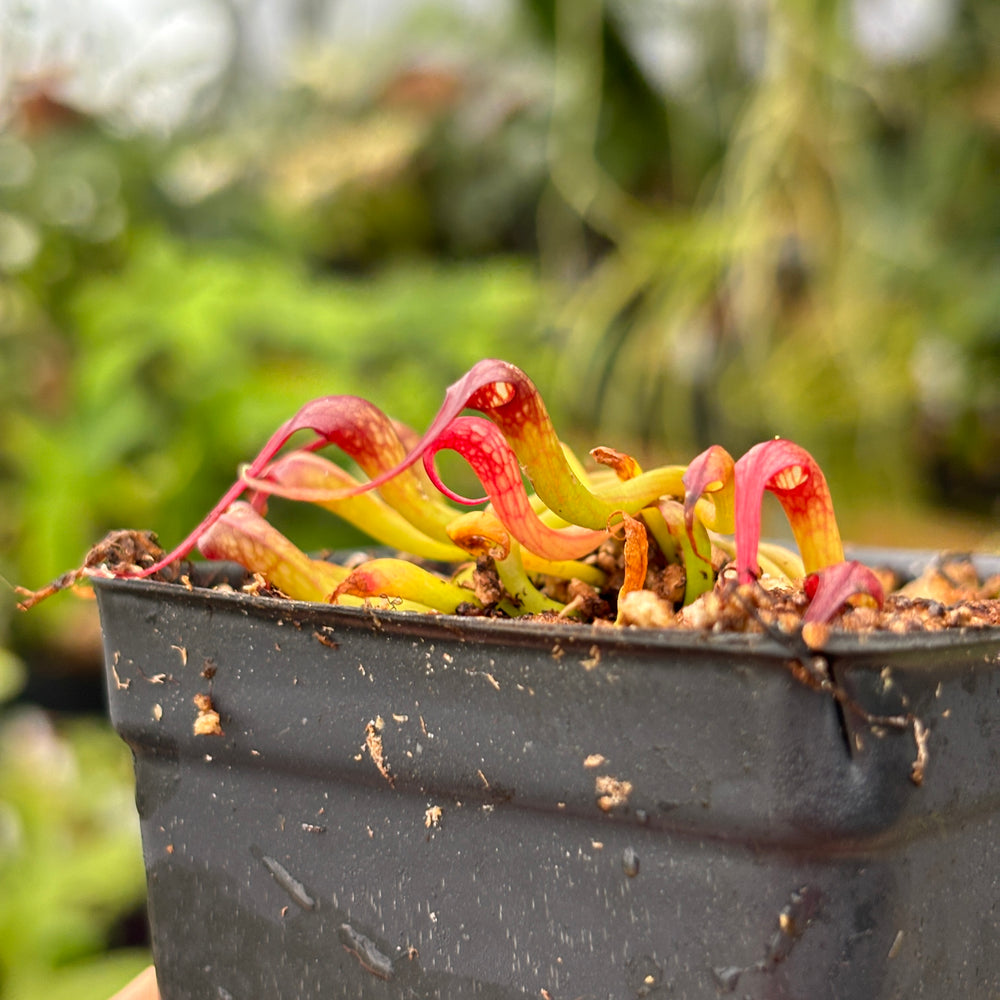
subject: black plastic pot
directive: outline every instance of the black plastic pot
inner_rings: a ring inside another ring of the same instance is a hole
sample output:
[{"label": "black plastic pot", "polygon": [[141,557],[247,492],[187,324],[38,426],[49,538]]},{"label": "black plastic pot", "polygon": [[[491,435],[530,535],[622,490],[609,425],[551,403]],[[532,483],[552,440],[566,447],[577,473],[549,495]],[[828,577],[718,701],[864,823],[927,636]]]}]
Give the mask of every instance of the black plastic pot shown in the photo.
[{"label": "black plastic pot", "polygon": [[[160,583],[95,580],[104,629],[111,718],[134,753],[154,950],[163,998],[289,998],[710,998],[994,998],[1000,989],[1000,630],[834,639],[821,662],[844,697],[804,685],[794,650],[766,636],[701,636],[378,613],[273,600]],[[917,718],[916,727],[875,723],[873,716]]]}]

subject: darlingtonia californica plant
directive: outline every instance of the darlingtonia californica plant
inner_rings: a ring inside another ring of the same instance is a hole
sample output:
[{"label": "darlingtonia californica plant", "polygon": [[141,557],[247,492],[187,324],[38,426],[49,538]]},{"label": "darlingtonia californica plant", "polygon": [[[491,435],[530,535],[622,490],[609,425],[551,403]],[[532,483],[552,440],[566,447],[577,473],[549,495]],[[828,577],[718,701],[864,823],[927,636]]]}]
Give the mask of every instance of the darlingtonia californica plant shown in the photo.
[{"label": "darlingtonia californica plant", "polygon": [[[287,598],[429,613],[522,617],[660,627],[724,627],[725,607],[743,606],[742,627],[760,627],[761,594],[779,595],[798,625],[823,624],[851,605],[881,606],[884,598],[879,576],[859,563],[846,561],[826,479],[811,455],[783,438],[760,443],[736,461],[720,445],[709,448],[688,464],[642,469],[633,457],[606,447],[595,448],[585,464],[560,441],[539,391],[522,370],[502,360],[483,360],[447,389],[440,409],[422,436],[400,425],[367,400],[347,395],[328,396],[307,403],[275,432],[195,530],[169,553],[137,544],[135,532],[124,550],[110,538],[92,552],[85,566],[38,592],[23,592],[23,607],[89,575],[148,577],[174,570],[197,548],[205,558],[233,560]],[[275,496],[320,506],[361,528],[388,554],[342,564],[307,555],[267,521],[268,500]],[[445,449],[462,455],[481,484],[483,497],[460,496],[441,479],[434,458]],[[774,493],[787,517],[798,551],[760,542],[763,493]],[[357,466],[355,476],[319,452],[335,447]]]}]

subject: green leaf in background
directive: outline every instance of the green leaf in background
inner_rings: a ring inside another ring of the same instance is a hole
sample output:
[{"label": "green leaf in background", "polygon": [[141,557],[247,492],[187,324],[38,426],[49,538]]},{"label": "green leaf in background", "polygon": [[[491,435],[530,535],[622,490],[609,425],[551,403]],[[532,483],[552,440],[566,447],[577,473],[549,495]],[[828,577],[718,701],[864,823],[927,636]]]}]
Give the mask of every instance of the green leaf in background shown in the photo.
[{"label": "green leaf in background", "polygon": [[104,1000],[149,961],[149,957],[130,950],[106,976],[92,963],[105,952],[114,929],[144,908],[145,880],[134,799],[131,759],[127,748],[102,721],[82,718],[56,725],[47,714],[35,708],[17,708],[0,717],[0,995],[5,1000],[58,995]]},{"label": "green leaf in background", "polygon": [[21,659],[8,649],[0,647],[0,704],[17,695],[24,685],[26,678],[26,671]]},{"label": "green leaf in background", "polygon": [[3,1000],[37,1000],[43,996],[46,1000],[108,1000],[152,962],[152,955],[145,949],[122,949],[77,961],[53,970],[40,970],[30,965],[19,968],[11,974],[0,994]]}]

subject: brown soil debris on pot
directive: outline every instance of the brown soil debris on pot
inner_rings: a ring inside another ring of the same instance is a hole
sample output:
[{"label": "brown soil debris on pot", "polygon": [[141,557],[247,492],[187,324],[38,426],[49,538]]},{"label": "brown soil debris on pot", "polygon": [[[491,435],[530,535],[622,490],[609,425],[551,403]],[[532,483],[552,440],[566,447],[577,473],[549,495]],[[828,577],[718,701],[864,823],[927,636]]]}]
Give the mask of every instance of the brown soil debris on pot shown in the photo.
[{"label": "brown soil debris on pot", "polygon": [[[164,553],[158,544],[156,534],[151,531],[117,530],[111,532],[89,551],[82,566],[64,574],[37,591],[30,591],[16,586],[15,591],[20,598],[19,606],[23,611],[59,591],[70,588],[83,581],[90,571],[108,572],[113,575],[132,575],[153,565]],[[163,579],[175,579],[178,571],[172,568],[161,575]]]},{"label": "brown soil debris on pot", "polygon": [[193,732],[195,736],[203,736],[210,735],[219,736],[223,735],[219,713],[215,710],[210,695],[199,693],[194,696],[193,701],[198,710],[198,714],[193,723]]},{"label": "brown soil debris on pot", "polygon": [[379,716],[374,720],[368,722],[366,726],[365,746],[380,774],[384,777],[391,787],[394,787],[395,781],[384,754],[383,744],[381,734],[385,725],[383,717]]},{"label": "brown soil debris on pot", "polygon": [[634,787],[630,781],[620,779],[607,775],[598,775],[595,780],[595,793],[597,797],[597,804],[602,811],[609,812],[615,808],[627,805]]},{"label": "brown soil debris on pot", "polygon": [[505,592],[492,559],[480,558],[477,562],[473,578],[474,592],[476,597],[484,607],[490,607],[498,603],[504,596]]},{"label": "brown soil debris on pot", "polygon": [[1000,576],[979,580],[970,557],[944,555],[932,561],[918,578],[903,584],[890,570],[873,566],[887,594],[881,610],[860,599],[850,601],[829,623],[803,628],[802,618],[809,604],[801,582],[764,576],[754,583],[738,585],[732,563],[722,566],[714,587],[687,606],[682,606],[685,579],[682,566],[650,566],[645,587],[624,595],[619,606],[617,588],[623,580],[621,547],[612,538],[588,560],[609,573],[608,581],[600,591],[576,581],[545,587],[551,597],[570,602],[563,614],[528,616],[524,619],[554,623],[582,622],[605,626],[613,624],[617,615],[622,626],[649,629],[676,629],[685,631],[761,633],[775,630],[802,637],[809,649],[820,649],[834,633],[870,631],[905,633],[961,627],[973,628],[1000,625]]},{"label": "brown soil debris on pot", "polygon": [[[802,636],[811,648],[820,648],[833,633],[880,631],[898,633],[937,631],[959,627],[984,627],[1000,625],[999,583],[995,578],[979,582],[969,559],[935,562],[918,578],[887,594],[882,609],[865,604],[849,604],[824,627],[808,628]],[[754,584],[737,585],[723,574],[716,587],[676,614],[675,627],[691,630],[719,632],[761,632],[776,628],[793,635],[802,629],[802,616],[809,605],[801,587],[765,578]],[[887,592],[899,582],[890,578],[887,582]]]},{"label": "brown soil debris on pot", "polygon": [[[751,584],[737,585],[732,564],[724,565],[719,557],[719,575],[714,588],[687,606],[682,606],[685,579],[683,567],[664,563],[662,557],[651,561],[644,588],[625,595],[619,609],[619,589],[624,579],[623,547],[619,539],[609,538],[586,561],[609,574],[600,590],[578,580],[558,580],[547,577],[540,581],[542,591],[567,605],[561,613],[548,612],[519,619],[546,623],[611,625],[616,621],[630,627],[694,631],[759,633],[776,629],[792,635],[800,634],[808,602],[800,581],[777,580],[766,576]],[[873,631],[904,633],[1000,625],[1000,575],[980,580],[969,555],[944,554],[932,560],[916,580],[900,581],[888,570],[872,565],[887,594],[882,609],[854,600],[828,623],[830,632],[811,627],[801,636],[812,650],[822,648],[831,633]],[[163,555],[154,533],[147,531],[114,531],[89,551],[84,566],[34,593],[18,590],[25,608],[53,592],[75,584],[91,572],[129,575],[149,566]],[[470,603],[458,609],[458,614],[494,615],[505,594],[491,559],[480,558],[474,574],[475,592],[483,607]],[[281,593],[258,578],[247,583],[251,593],[280,598]],[[177,579],[181,571],[180,564],[157,574],[162,579]]]},{"label": "brown soil debris on pot", "polygon": [[559,615],[561,619],[573,620],[568,617],[574,615],[588,621],[614,617],[610,605],[595,588],[584,582],[577,579],[571,579],[565,586],[566,595],[559,595],[561,599],[565,599],[565,607]]},{"label": "brown soil debris on pot", "polygon": [[913,718],[914,737],[917,747],[917,755],[911,766],[911,781],[918,786],[923,784],[929,756],[928,749],[929,732],[919,718]]},{"label": "brown soil debris on pot", "polygon": [[111,532],[89,551],[84,564],[85,568],[94,568],[104,565],[114,572],[119,572],[150,567],[162,557],[164,553],[158,542],[156,534],[151,531],[119,530]]},{"label": "brown soil debris on pot", "polygon": [[675,624],[675,616],[672,602],[663,598],[653,591],[644,589],[628,592],[619,603],[619,624],[648,628],[669,628]]}]

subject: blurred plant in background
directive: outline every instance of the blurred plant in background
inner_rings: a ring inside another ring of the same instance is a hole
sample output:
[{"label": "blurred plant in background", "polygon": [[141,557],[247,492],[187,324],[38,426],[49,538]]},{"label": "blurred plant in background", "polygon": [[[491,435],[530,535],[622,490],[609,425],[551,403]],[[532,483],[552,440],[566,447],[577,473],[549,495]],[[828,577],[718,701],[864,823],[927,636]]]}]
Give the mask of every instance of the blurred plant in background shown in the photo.
[{"label": "blurred plant in background", "polygon": [[[0,213],[20,242],[7,244],[4,391],[2,408],[6,575],[19,579],[57,574],[111,526],[154,522],[165,539],[187,531],[192,517],[276,423],[313,395],[359,389],[393,402],[400,417],[417,424],[433,412],[441,377],[455,377],[482,355],[509,349],[523,360],[539,343],[540,290],[529,263],[501,239],[486,239],[489,256],[466,254],[468,218],[436,183],[441,213],[432,212],[422,189],[435,166],[418,163],[423,147],[437,148],[433,108],[377,93],[353,108],[304,85],[279,96],[253,129],[236,123],[225,135],[200,133],[164,144],[142,136],[123,140],[37,95],[2,138],[8,159],[23,166],[0,192]],[[17,623],[25,632],[50,633],[53,620],[43,614]],[[348,541],[327,524],[312,537],[317,546]],[[392,84],[398,89],[420,85],[409,79]],[[49,115],[39,127],[39,106]]]},{"label": "blurred plant in background", "polygon": [[[527,369],[545,393],[560,432],[575,441],[606,432],[663,462],[721,440],[735,453],[774,433],[795,437],[827,469],[847,537],[876,538],[860,511],[876,509],[877,530],[899,525],[905,502],[934,503],[935,540],[976,539],[960,515],[996,515],[1000,434],[1000,8],[991,0],[753,0],[373,0],[361,6],[325,0],[142,0],[124,9],[110,0],[0,0],[0,574],[33,587],[80,561],[89,544],[113,527],[155,528],[168,546],[184,535],[275,425],[317,394],[358,391],[421,429],[433,413],[437,390],[484,356],[502,356]],[[14,620],[10,594],[0,606],[0,672],[50,706],[80,670],[96,685],[99,642],[92,602],[64,599]],[[314,549],[358,541],[318,514],[295,537]],[[934,539],[893,534],[882,541],[938,544]],[[72,755],[77,734],[51,736]]]},{"label": "blurred plant in background", "polygon": [[146,879],[139,850],[129,751],[101,720],[85,717],[55,726],[41,710],[24,707],[0,719],[0,995],[9,1000],[107,998],[149,962],[148,950],[142,945]]},{"label": "blurred plant in background", "polygon": [[[862,498],[857,466],[885,501],[911,497],[995,514],[999,481],[1000,403],[997,344],[1000,333],[1000,187],[1000,64],[997,59],[998,11],[991,3],[925,3],[905,9],[858,3],[638,4],[683,18],[695,53],[684,86],[671,88],[651,114],[651,132],[666,131],[665,152],[640,188],[618,168],[606,144],[617,128],[613,105],[594,92],[584,112],[553,118],[553,183],[584,220],[611,244],[571,291],[558,320],[572,348],[576,396],[599,400],[601,423],[620,425],[655,442],[699,447],[718,439],[736,446],[792,428],[806,446],[822,454],[832,477],[855,503]],[[600,67],[602,35],[596,16],[588,34],[566,4],[557,5],[555,41],[571,95],[574,66]],[[580,393],[579,358],[590,361],[584,384],[592,391]]]}]

